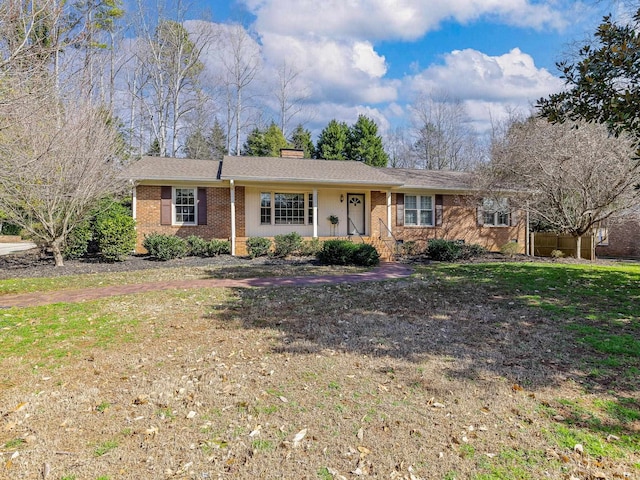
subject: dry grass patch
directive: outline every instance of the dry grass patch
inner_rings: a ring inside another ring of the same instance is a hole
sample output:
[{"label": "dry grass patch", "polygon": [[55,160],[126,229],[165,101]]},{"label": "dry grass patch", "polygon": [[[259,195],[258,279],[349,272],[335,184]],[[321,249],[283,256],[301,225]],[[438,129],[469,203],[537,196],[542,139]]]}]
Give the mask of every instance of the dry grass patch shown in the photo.
[{"label": "dry grass patch", "polygon": [[[628,381],[615,385],[604,377],[592,377],[587,359],[597,352],[568,327],[573,318],[532,304],[529,299],[498,281],[482,283],[470,273],[436,267],[405,281],[316,287],[158,292],[86,303],[91,312],[131,325],[130,332],[114,329],[111,342],[66,356],[42,358],[36,341],[32,351],[0,358],[3,386],[0,396],[0,478],[38,479],[47,468],[49,479],[232,478],[407,478],[442,479],[633,478],[638,476],[638,384]],[[39,320],[42,310],[13,309],[3,312]],[[568,307],[567,297],[556,297],[556,303]]]}]

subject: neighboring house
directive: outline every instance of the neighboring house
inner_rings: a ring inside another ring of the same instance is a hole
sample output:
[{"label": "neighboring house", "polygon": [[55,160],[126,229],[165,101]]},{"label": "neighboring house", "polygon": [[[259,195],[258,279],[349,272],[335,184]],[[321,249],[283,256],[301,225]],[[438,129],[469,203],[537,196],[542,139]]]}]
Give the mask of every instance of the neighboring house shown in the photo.
[{"label": "neighboring house", "polygon": [[597,230],[596,237],[596,257],[603,257],[628,258],[640,258],[640,207],[633,209],[633,214],[606,223],[604,228]]},{"label": "neighboring house", "polygon": [[[385,259],[389,257],[395,243],[413,241],[423,247],[430,238],[442,238],[479,244],[494,252],[507,242],[515,241],[521,245],[520,252],[525,252],[526,227],[523,216],[509,210],[507,199],[482,200],[474,193],[470,174],[462,172],[375,168],[360,162],[299,159],[298,152],[285,150],[282,157],[241,157],[227,156],[221,161],[144,157],[127,170],[126,175],[133,183],[133,208],[138,234],[137,251],[143,252],[142,242],[145,235],[155,232],[186,237],[190,235],[231,240],[233,255],[245,255],[247,237],[268,237],[295,232],[306,238],[348,238],[373,244]],[[335,225],[328,220],[331,215],[339,219]]]}]

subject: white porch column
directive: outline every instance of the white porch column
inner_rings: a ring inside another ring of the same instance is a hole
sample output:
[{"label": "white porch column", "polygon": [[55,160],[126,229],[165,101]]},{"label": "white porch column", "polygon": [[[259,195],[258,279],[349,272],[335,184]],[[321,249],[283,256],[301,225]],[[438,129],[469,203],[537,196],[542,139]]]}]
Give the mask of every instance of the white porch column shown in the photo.
[{"label": "white porch column", "polygon": [[[387,215],[387,226],[388,230],[386,233],[385,231],[385,236],[389,236],[389,231],[393,230],[392,229],[391,227],[392,215],[392,208],[391,210],[392,202],[392,194],[390,190],[386,192]],[[382,237],[382,232],[380,232],[380,236]]]},{"label": "white porch column", "polygon": [[317,188],[314,188],[312,193],[313,197],[312,199],[313,205],[313,238],[317,238],[318,236],[318,193]]},{"label": "white porch column", "polygon": [[230,204],[231,212],[231,252],[232,256],[236,256],[236,225],[235,202],[235,189],[234,180],[230,180],[230,194],[231,200]]},{"label": "white porch column", "polygon": [[134,220],[136,220],[137,214],[137,206],[136,202],[137,198],[137,187],[135,184],[132,189],[132,216]]}]

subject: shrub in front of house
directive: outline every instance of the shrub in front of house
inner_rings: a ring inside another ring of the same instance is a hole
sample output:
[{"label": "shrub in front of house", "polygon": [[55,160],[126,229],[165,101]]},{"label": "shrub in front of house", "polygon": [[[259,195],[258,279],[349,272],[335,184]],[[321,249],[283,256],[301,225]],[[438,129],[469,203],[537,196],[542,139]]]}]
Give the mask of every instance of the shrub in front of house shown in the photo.
[{"label": "shrub in front of house", "polygon": [[313,239],[303,240],[299,250],[299,256],[316,256],[322,250],[323,246],[323,242],[316,238],[311,238]]},{"label": "shrub in front of house", "polygon": [[226,254],[231,254],[231,243],[226,240],[215,239],[211,239],[207,244],[207,252],[208,256],[214,256]]},{"label": "shrub in front of house", "polygon": [[277,257],[285,257],[289,255],[298,254],[302,246],[302,237],[296,232],[292,232],[292,233],[274,236],[274,246],[273,255]]},{"label": "shrub in front of house", "polygon": [[223,254],[230,254],[231,250],[230,242],[225,240],[213,239],[208,241],[196,235],[192,235],[186,238],[186,241],[189,247],[187,255],[191,256],[208,257],[212,257]]},{"label": "shrub in front of house", "polygon": [[444,261],[451,262],[460,258],[462,249],[462,245],[460,243],[443,239],[429,239],[427,247],[427,254],[430,259],[437,261]]},{"label": "shrub in front of house", "polygon": [[83,257],[88,252],[88,245],[93,236],[93,230],[90,221],[87,220],[78,224],[67,236],[63,250],[63,257],[66,259],[77,259]]},{"label": "shrub in front of house", "polygon": [[467,244],[452,240],[438,239],[432,239],[428,241],[426,253],[429,258],[436,261],[441,261],[452,262],[458,260],[464,260],[483,255],[486,253],[486,249],[480,245],[476,244]]},{"label": "shrub in front of house", "polygon": [[366,244],[355,244],[347,240],[328,240],[324,242],[322,249],[317,255],[318,259],[324,264],[337,265],[346,265],[373,266],[379,264],[379,254],[373,246]]},{"label": "shrub in front of house", "polygon": [[380,260],[379,254],[376,249],[372,245],[366,244],[356,244],[356,247],[353,252],[352,261],[354,265],[361,266],[375,266],[379,264]]},{"label": "shrub in front of house", "polygon": [[265,256],[269,254],[271,247],[272,243],[270,239],[262,237],[251,237],[247,239],[246,244],[247,251],[251,259],[261,256]]},{"label": "shrub in front of house", "polygon": [[127,208],[118,203],[114,203],[108,209],[97,214],[95,218],[94,227],[94,238],[96,241],[99,254],[108,261],[122,261],[134,251],[136,243],[135,221],[131,216]]},{"label": "shrub in front of house", "polygon": [[0,235],[5,235],[16,236],[21,235],[22,229],[20,226],[10,223],[0,221]]},{"label": "shrub in front of house", "polygon": [[196,256],[203,257],[209,256],[208,251],[208,242],[204,239],[198,236],[194,235],[189,235],[186,239],[189,249],[188,255],[192,256]]},{"label": "shrub in front of house", "polygon": [[186,240],[176,236],[156,233],[152,233],[144,237],[143,246],[147,251],[150,256],[159,260],[165,261],[177,258],[181,258],[187,255],[189,251],[189,246]]}]

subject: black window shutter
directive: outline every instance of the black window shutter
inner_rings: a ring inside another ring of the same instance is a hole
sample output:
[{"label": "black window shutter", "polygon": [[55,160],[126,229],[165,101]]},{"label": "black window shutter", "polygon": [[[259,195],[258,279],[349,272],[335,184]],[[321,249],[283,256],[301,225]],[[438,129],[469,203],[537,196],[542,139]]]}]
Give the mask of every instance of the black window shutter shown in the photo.
[{"label": "black window shutter", "polygon": [[207,225],[207,188],[198,188],[198,214],[197,225]]}]

